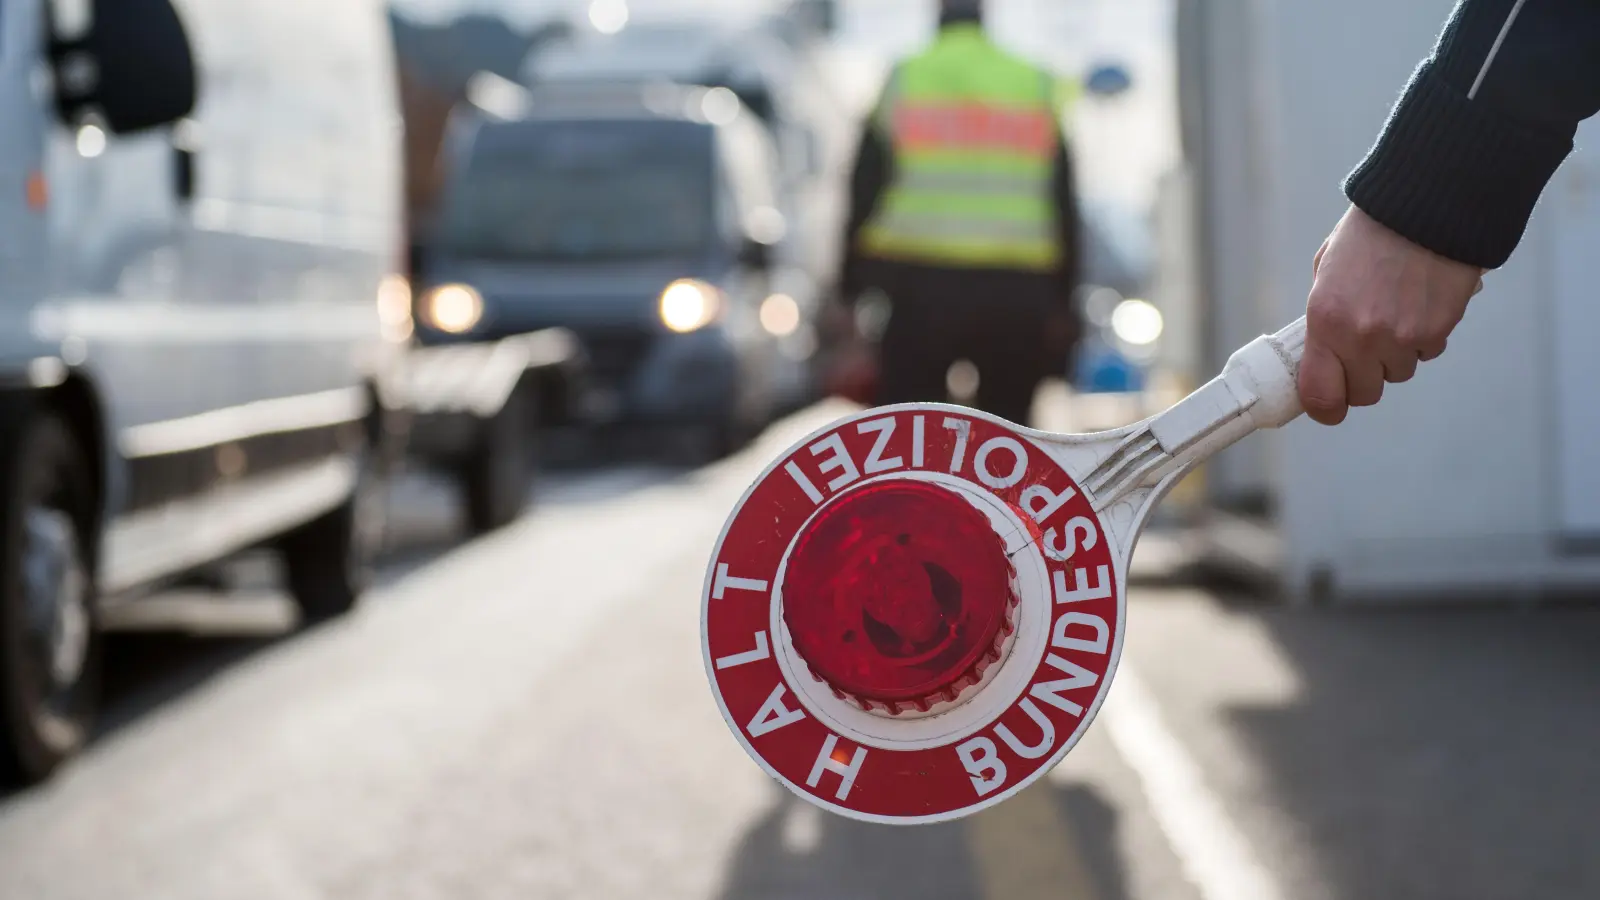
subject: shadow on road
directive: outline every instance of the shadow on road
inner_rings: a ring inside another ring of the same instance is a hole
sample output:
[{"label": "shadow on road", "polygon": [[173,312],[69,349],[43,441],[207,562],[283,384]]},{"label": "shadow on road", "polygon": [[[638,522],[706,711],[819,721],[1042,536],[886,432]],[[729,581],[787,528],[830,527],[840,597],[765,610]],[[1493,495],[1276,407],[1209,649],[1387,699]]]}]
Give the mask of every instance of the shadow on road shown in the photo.
[{"label": "shadow on road", "polygon": [[[376,583],[379,588],[394,584],[470,541],[464,522],[464,512],[455,486],[449,479],[429,473],[416,473],[399,480],[391,490],[384,551],[378,565]],[[529,499],[525,515],[558,514],[574,507],[620,501],[643,490],[667,484],[692,475],[694,469],[651,463],[615,466],[590,463],[574,463],[544,476]]]},{"label": "shadow on road", "polygon": [[104,739],[149,713],[199,687],[229,668],[291,637],[292,633],[269,636],[205,636],[174,632],[131,632],[108,635],[104,661],[104,686],[102,713],[97,724],[95,740]]},{"label": "shadow on road", "polygon": [[721,900],[870,900],[911,897],[923,900],[1034,900],[1130,900],[1117,845],[1117,812],[1094,788],[1084,785],[1058,785],[1045,781],[1002,805],[966,819],[948,823],[903,827],[864,823],[825,812],[787,793],[750,831],[735,851]]},{"label": "shadow on road", "polygon": [[[290,600],[280,592],[276,564],[259,554],[225,566],[222,581],[231,587],[224,592],[201,585],[136,601],[121,616],[133,624],[106,635],[102,710],[91,746],[157,710],[191,692],[243,662],[301,634]],[[375,571],[375,593],[368,602],[383,603],[383,591],[470,542],[460,523],[459,508],[451,486],[443,479],[410,474],[397,482],[391,491],[389,531]],[[628,466],[572,465],[543,478],[526,515],[556,514],[575,506],[625,500],[634,493],[692,474],[691,468],[636,463]]]},{"label": "shadow on road", "polygon": [[1450,608],[1437,610],[1316,612],[1254,609],[1246,613],[1259,618],[1295,669],[1301,686],[1294,701],[1282,706],[1234,708],[1230,718],[1259,762],[1267,790],[1296,822],[1297,842],[1313,849],[1323,896],[1345,900],[1379,897],[1450,898],[1600,897],[1600,714],[1600,610],[1571,608],[1509,609]]}]

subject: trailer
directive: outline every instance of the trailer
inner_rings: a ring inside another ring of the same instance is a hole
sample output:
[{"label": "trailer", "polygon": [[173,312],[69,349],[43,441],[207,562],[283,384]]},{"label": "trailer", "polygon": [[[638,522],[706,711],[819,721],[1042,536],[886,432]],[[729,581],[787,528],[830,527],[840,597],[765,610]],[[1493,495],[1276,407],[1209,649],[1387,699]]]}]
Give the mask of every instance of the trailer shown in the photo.
[{"label": "trailer", "polygon": [[575,423],[581,415],[586,393],[584,352],[574,335],[564,329],[549,329],[488,342],[413,347],[406,356],[398,382],[401,408],[405,411],[406,457],[410,463],[448,477],[456,484],[469,530],[478,535],[504,526],[521,514],[535,489],[541,436],[549,429]]}]

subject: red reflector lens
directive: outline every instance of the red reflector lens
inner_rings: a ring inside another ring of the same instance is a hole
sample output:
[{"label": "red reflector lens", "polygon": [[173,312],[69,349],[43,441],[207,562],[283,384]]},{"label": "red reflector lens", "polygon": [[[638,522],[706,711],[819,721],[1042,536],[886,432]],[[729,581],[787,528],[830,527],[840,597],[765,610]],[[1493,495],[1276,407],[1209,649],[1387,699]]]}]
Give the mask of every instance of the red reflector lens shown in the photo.
[{"label": "red reflector lens", "polygon": [[955,491],[928,481],[896,480],[856,489],[822,510],[799,539],[787,565],[782,590],[783,616],[796,650],[818,677],[843,694],[886,705],[892,714],[902,703],[926,709],[930,703],[954,699],[962,689],[977,682],[984,668],[998,659],[1016,599],[1012,587],[1013,570],[1002,539],[986,515]]}]

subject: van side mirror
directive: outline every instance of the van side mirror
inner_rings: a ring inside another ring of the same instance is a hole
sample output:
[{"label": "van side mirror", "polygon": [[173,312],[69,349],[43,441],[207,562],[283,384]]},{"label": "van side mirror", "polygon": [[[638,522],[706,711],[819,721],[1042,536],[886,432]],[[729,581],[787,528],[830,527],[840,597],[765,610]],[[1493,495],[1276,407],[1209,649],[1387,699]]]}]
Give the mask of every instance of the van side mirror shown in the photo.
[{"label": "van side mirror", "polygon": [[74,123],[91,113],[96,114],[113,134],[129,134],[174,123],[191,114],[197,103],[197,75],[192,47],[183,24],[171,0],[92,0],[92,19],[78,34],[60,34],[60,22],[53,22],[50,56],[55,74],[57,111],[63,122]]},{"label": "van side mirror", "polygon": [[183,119],[176,123],[172,129],[173,169],[173,181],[175,194],[180,201],[186,203],[195,199],[197,192],[197,155],[200,149],[199,128],[193,120]]}]

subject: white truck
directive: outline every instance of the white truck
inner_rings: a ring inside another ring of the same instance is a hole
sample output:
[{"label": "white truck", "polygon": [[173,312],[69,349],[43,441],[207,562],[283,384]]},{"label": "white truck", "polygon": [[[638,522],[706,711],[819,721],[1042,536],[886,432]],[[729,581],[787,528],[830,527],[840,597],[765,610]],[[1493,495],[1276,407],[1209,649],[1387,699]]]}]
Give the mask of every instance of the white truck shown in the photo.
[{"label": "white truck", "polygon": [[[357,603],[381,521],[382,505],[371,503],[398,452],[414,384],[410,297],[403,270],[401,133],[389,36],[378,0],[0,0],[0,781],[36,781],[81,747],[93,719],[104,604],[128,601],[244,549],[278,549],[289,590],[307,621],[337,616]],[[501,403],[525,375],[486,353],[463,361],[423,361],[464,388],[431,391],[430,415],[457,409],[492,422]]]}]

